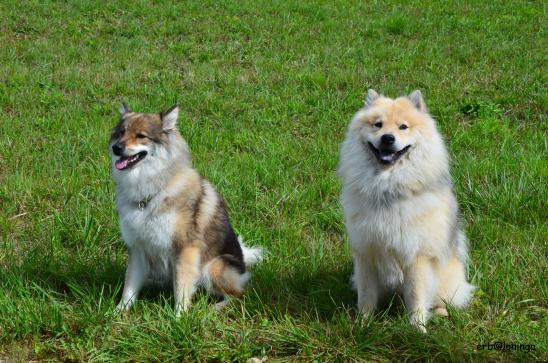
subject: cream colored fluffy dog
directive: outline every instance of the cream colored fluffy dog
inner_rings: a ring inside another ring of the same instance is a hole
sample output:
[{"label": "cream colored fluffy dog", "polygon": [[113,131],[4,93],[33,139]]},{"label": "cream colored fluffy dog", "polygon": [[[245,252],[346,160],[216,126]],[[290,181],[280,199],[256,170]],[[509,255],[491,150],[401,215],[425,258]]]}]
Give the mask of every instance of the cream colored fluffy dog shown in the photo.
[{"label": "cream colored fluffy dog", "polygon": [[447,315],[446,303],[462,308],[470,301],[474,288],[466,279],[467,241],[458,221],[458,206],[452,189],[447,152],[435,122],[428,112],[421,93],[417,90],[407,96],[391,100],[369,89],[364,108],[357,111],[350,124],[341,151],[339,170],[343,183],[341,200],[344,211],[349,241],[354,260],[354,280],[358,295],[358,308],[367,317],[373,312],[381,298],[395,292],[402,293],[412,324],[424,331],[431,310],[441,315]]}]

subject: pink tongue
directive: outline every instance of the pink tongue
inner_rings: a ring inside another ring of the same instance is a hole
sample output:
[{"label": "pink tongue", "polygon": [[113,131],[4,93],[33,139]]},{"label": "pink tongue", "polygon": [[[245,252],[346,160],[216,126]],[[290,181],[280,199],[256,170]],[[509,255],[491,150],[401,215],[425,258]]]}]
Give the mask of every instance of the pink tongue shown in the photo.
[{"label": "pink tongue", "polygon": [[118,170],[122,170],[127,167],[128,161],[128,159],[126,158],[121,158],[117,160],[116,159],[115,166]]}]

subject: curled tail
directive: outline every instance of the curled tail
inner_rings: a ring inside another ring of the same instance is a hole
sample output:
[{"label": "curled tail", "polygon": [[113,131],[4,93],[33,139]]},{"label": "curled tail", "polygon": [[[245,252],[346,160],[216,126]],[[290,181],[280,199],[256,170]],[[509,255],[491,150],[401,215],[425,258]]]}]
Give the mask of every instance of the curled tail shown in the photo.
[{"label": "curled tail", "polygon": [[238,236],[238,241],[243,252],[244,262],[246,266],[254,265],[262,260],[264,256],[264,248],[258,246],[254,247],[250,247],[246,246],[243,242],[243,238],[240,236]]}]

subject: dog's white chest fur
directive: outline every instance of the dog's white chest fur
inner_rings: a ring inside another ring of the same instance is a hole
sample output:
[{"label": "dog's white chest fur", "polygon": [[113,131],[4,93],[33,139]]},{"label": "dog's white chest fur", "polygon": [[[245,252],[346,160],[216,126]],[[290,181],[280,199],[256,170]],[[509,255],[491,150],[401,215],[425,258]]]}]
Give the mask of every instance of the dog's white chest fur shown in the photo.
[{"label": "dog's white chest fur", "polygon": [[[151,200],[145,208],[140,209],[138,203],[119,199],[117,202],[119,211],[121,232],[124,240],[128,248],[140,253],[150,264],[153,279],[165,280],[169,278],[170,260],[172,245],[172,239],[175,227],[176,219],[176,214],[169,211],[161,212],[158,200]],[[160,199],[161,196],[156,196],[155,199]]]},{"label": "dog's white chest fur", "polygon": [[176,213],[164,212],[156,212],[157,205],[152,203],[141,210],[137,203],[119,202],[120,224],[123,237],[127,246],[131,248],[137,245],[145,244],[157,249],[167,249],[171,248],[171,244],[175,221]]}]

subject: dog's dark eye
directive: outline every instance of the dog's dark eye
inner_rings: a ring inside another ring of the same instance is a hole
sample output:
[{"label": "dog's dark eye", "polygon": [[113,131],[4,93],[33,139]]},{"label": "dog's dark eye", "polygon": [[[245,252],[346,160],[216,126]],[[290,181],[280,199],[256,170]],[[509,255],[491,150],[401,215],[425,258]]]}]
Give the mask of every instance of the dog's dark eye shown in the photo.
[{"label": "dog's dark eye", "polygon": [[139,133],[135,136],[138,138],[142,139],[147,137],[145,134]]},{"label": "dog's dark eye", "polygon": [[400,130],[404,130],[408,128],[408,126],[404,124],[400,125],[399,128]]},{"label": "dog's dark eye", "polygon": [[118,139],[122,137],[124,133],[124,130],[122,129],[116,129],[113,131],[112,138],[114,139]]},{"label": "dog's dark eye", "polygon": [[380,122],[376,122],[374,125],[375,127],[380,128],[382,127],[383,123],[379,121]]}]

